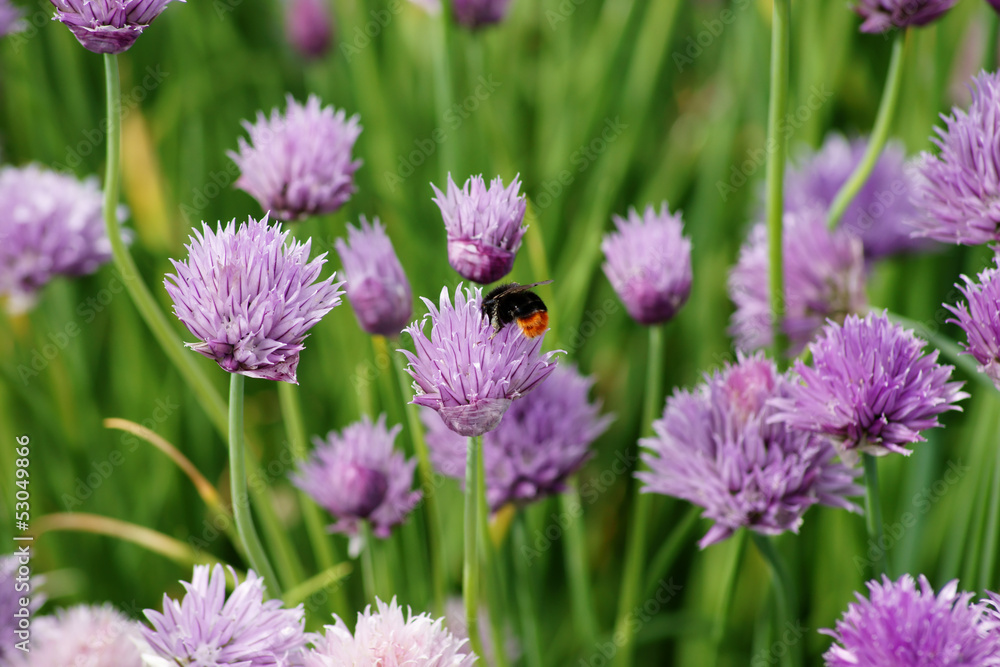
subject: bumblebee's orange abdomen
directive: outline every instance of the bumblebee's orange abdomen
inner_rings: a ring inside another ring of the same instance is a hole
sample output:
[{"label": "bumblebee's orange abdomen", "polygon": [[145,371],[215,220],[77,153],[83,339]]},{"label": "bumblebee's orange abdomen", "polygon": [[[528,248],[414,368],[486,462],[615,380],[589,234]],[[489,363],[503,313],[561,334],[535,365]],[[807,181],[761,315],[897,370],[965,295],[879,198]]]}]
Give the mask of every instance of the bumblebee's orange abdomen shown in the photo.
[{"label": "bumblebee's orange abdomen", "polygon": [[543,310],[539,310],[526,317],[517,319],[517,323],[526,337],[533,338],[540,335],[547,329],[549,320],[548,313]]}]

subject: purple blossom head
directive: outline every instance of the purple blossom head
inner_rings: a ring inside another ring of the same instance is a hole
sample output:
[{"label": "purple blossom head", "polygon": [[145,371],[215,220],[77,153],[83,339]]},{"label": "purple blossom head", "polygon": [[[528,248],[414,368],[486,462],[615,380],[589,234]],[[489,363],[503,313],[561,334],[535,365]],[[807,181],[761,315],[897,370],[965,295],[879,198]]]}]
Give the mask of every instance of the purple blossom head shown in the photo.
[{"label": "purple blossom head", "polygon": [[[454,306],[446,287],[442,289],[439,306],[422,297],[429,311],[425,317],[404,329],[414,341],[415,353],[401,350],[409,362],[407,371],[414,379],[415,396],[411,402],[436,410],[447,427],[463,436],[481,435],[496,428],[513,401],[536,389],[555,369],[554,352],[540,353],[545,333],[528,339],[516,326],[506,326],[496,333],[481,312],[482,288],[463,288],[460,284],[455,291]],[[429,340],[423,331],[429,319],[432,329]]]},{"label": "purple blossom head", "polygon": [[967,112],[954,107],[952,116],[943,117],[946,128],[935,127],[937,136],[931,138],[940,150],[937,156],[924,152],[917,161],[914,203],[927,214],[922,221],[920,233],[938,241],[969,245],[976,245],[1000,241],[1000,179],[997,175],[1000,170],[1000,73],[981,72],[973,81],[971,104]]},{"label": "purple blossom head", "polygon": [[[95,177],[80,181],[73,177],[44,169],[36,165],[0,168],[0,205],[5,213],[0,220],[0,296],[6,297],[8,311],[21,312],[31,307],[37,299],[38,292],[57,275],[76,276],[91,273],[111,259],[111,248],[103,220],[103,195]],[[126,217],[126,209],[122,206],[117,212],[120,221]]]},{"label": "purple blossom head", "polygon": [[[226,591],[226,570],[217,563],[213,568],[206,565],[195,566],[191,583],[181,582],[186,590],[184,598],[179,602],[163,595],[163,613],[148,609],[144,612],[153,629],[143,628],[142,633],[155,655],[163,659],[162,665],[196,665],[200,667],[281,667],[300,664],[305,651],[304,612],[301,605],[293,609],[284,609],[280,599],[263,600],[264,581],[251,570],[227,598]],[[227,568],[235,581],[236,576],[232,568]]]},{"label": "purple blossom head", "polygon": [[[967,337],[966,352],[974,357],[979,364],[979,371],[985,373],[1000,391],[1000,270],[995,266],[985,270],[978,275],[978,282],[974,282],[969,277],[962,275],[964,285],[956,285],[966,299],[966,303],[959,303],[955,305],[943,304],[957,317],[948,321],[959,325],[965,332]],[[1000,258],[995,258],[995,262],[1000,263]]]},{"label": "purple blossom head", "polygon": [[830,321],[810,347],[812,366],[796,360],[795,369],[800,381],[793,384],[788,395],[771,401],[777,410],[773,419],[797,428],[832,437],[844,459],[852,463],[859,452],[880,456],[893,452],[909,455],[907,444],[925,440],[920,431],[939,426],[937,415],[949,410],[962,410],[955,403],[969,395],[960,390],[963,383],[949,381],[953,367],[937,363],[938,351],[922,354],[926,343],[912,331],[890,322],[885,314],[870,313],[864,317],[848,316],[842,326]]},{"label": "purple blossom head", "polygon": [[314,639],[314,648],[305,655],[304,667],[340,667],[345,665],[399,667],[414,665],[422,667],[468,667],[476,663],[476,657],[466,645],[467,640],[457,638],[444,627],[441,619],[434,619],[427,614],[414,615],[408,608],[406,616],[394,597],[388,604],[376,598],[377,611],[373,613],[370,605],[359,615],[353,635],[342,619],[334,615],[335,625],[325,627],[325,632]]},{"label": "purple blossom head", "polygon": [[694,391],[678,390],[667,401],[662,418],[653,423],[656,435],[639,441],[647,450],[642,456],[650,470],[635,473],[643,485],[642,491],[679,497],[705,508],[704,516],[716,522],[699,543],[702,548],[727,538],[741,526],[770,536],[788,531],[798,532],[804,512],[815,503],[856,511],[860,510],[846,498],[863,492],[853,481],[860,472],[834,461],[835,451],[826,438],[771,422],[774,410],[767,401],[790,393],[790,381],[778,373],[773,362],[758,354],[748,358],[740,354],[736,363],[712,374]]},{"label": "purple blossom head", "polygon": [[251,218],[237,229],[234,220],[214,232],[204,222],[202,232],[195,230],[188,246],[189,256],[186,261],[171,260],[177,274],[167,274],[164,284],[174,303],[174,313],[200,342],[187,344],[190,348],[215,361],[226,371],[252,377],[296,383],[296,369],[308,330],[340,302],[340,283],[333,283],[334,275],[316,283],[325,260],[325,254],[309,261],[311,241],[286,243],[287,231],[283,231],[280,224],[269,225],[266,216],[258,222]]},{"label": "purple blossom head", "polygon": [[1000,12],[1000,0],[987,0],[988,4],[995,10],[999,12]]},{"label": "purple blossom head", "polygon": [[954,6],[958,0],[857,0],[854,10],[865,20],[860,28],[862,32],[873,33],[885,32],[893,28],[907,28],[913,26],[922,26],[934,21]]},{"label": "purple blossom head", "polygon": [[367,416],[343,429],[342,433],[331,431],[324,440],[314,438],[315,449],[309,460],[300,464],[292,479],[293,483],[312,497],[314,501],[339,520],[329,528],[334,532],[355,536],[359,533],[359,520],[369,520],[376,537],[389,538],[391,528],[401,523],[420,499],[421,491],[411,491],[416,460],[407,461],[402,453],[394,451],[393,444],[402,426],[387,429],[384,413],[374,424]]},{"label": "purple blossom head", "polygon": [[84,48],[95,53],[117,54],[128,50],[147,27],[174,0],[51,0],[56,9],[56,18],[68,27]]},{"label": "purple blossom head", "polygon": [[911,575],[906,574],[894,583],[884,574],[880,584],[876,579],[868,582],[869,600],[857,593],[857,602],[850,604],[846,613],[837,621],[835,630],[824,629],[819,631],[834,638],[835,642],[823,656],[827,667],[856,667],[890,665],[897,667],[1000,667],[1000,621],[989,612],[986,601],[971,603],[973,593],[957,591],[958,580],[950,581],[936,594],[926,578],[919,575],[919,591]]},{"label": "purple blossom head", "polygon": [[412,293],[410,285],[383,225],[376,216],[372,225],[362,215],[360,229],[347,225],[348,240],[337,239],[335,245],[344,267],[347,294],[362,329],[368,333],[392,337],[397,336],[412,317]]},{"label": "purple blossom head", "polygon": [[510,0],[453,0],[452,7],[455,19],[460,24],[470,29],[476,30],[502,21],[506,16]]},{"label": "purple blossom head", "polygon": [[31,628],[31,651],[23,656],[21,661],[14,660],[14,667],[52,667],[57,665],[71,667],[143,667],[142,654],[151,651],[143,638],[141,624],[129,618],[108,604],[101,606],[82,605],[57,611],[55,615],[38,617],[33,622]]},{"label": "purple blossom head", "polygon": [[23,30],[25,26],[22,16],[21,10],[15,6],[8,0],[0,0],[0,37]]},{"label": "purple blossom head", "polygon": [[[823,211],[816,207],[785,213],[783,248],[785,292],[785,318],[782,327],[790,342],[789,356],[796,356],[822,327],[828,318],[841,322],[846,315],[865,311],[867,303],[862,242],[841,228],[831,231],[827,228]],[[736,306],[729,332],[735,337],[738,349],[750,351],[768,347],[772,341],[772,320],[768,275],[769,257],[766,225],[758,224],[752,230],[729,277],[728,286],[730,297]]]},{"label": "purple blossom head", "polygon": [[672,319],[688,298],[691,289],[692,277],[690,239],[682,235],[682,221],[679,213],[671,215],[665,201],[659,213],[650,204],[641,216],[634,208],[629,211],[627,219],[615,215],[614,220],[617,230],[604,236],[601,247],[605,256],[604,271],[632,318],[641,324],[650,325],[662,323]]},{"label": "purple blossom head", "polygon": [[285,0],[285,24],[286,36],[290,44],[303,56],[310,59],[320,58],[326,54],[333,40],[333,20],[326,0]]},{"label": "purple blossom head", "polygon": [[447,195],[431,184],[436,196],[433,200],[441,210],[447,234],[449,264],[464,278],[483,284],[494,282],[504,277],[510,272],[527,227],[522,224],[526,209],[526,197],[519,194],[520,182],[517,175],[506,189],[499,177],[494,178],[487,190],[483,176],[474,176],[467,180],[460,191],[448,173]]},{"label": "purple blossom head", "polygon": [[[509,502],[526,504],[564,490],[566,479],[583,465],[591,454],[590,446],[607,427],[612,417],[600,415],[600,403],[590,402],[587,397],[594,380],[581,376],[575,368],[559,366],[527,399],[514,401],[497,428],[483,435],[483,450],[487,501],[494,512]],[[467,440],[451,430],[433,411],[424,410],[421,415],[427,428],[427,440],[432,461],[437,469],[446,475],[460,480],[464,478]]]},{"label": "purple blossom head", "polygon": [[[867,180],[845,212],[840,224],[846,231],[862,240],[866,259],[870,261],[892,254],[923,249],[931,245],[927,239],[914,239],[911,235],[917,228],[919,213],[910,200],[913,190],[913,177],[906,165],[905,149],[901,142],[893,140],[887,144]],[[818,151],[801,155],[796,165],[787,169],[785,194],[786,210],[795,211],[813,207],[828,210],[839,190],[860,162],[867,147],[868,139],[859,138],[849,141],[840,134],[831,133]]]},{"label": "purple blossom head", "polygon": [[332,106],[322,107],[318,97],[311,95],[305,105],[301,105],[289,94],[285,116],[274,108],[269,119],[258,111],[256,123],[242,122],[250,137],[249,144],[242,136],[238,140],[238,150],[227,153],[242,172],[235,185],[255,198],[263,209],[284,220],[292,221],[338,210],[355,193],[354,174],[361,164],[360,160],[352,161],[351,151],[362,129],[357,115],[347,119],[344,110],[335,111]]}]

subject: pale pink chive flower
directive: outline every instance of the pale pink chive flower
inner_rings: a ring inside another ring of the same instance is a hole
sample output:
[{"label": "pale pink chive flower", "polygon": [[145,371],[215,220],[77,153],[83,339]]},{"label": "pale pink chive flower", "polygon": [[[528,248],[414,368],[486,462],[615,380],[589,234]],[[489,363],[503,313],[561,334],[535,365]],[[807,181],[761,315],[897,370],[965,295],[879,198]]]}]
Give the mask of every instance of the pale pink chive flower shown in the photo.
[{"label": "pale pink chive flower", "polygon": [[338,520],[329,527],[331,531],[354,537],[359,535],[359,522],[369,520],[375,537],[388,538],[392,528],[402,522],[420,499],[422,492],[411,490],[416,459],[406,460],[402,453],[394,450],[393,444],[402,428],[399,424],[388,430],[385,417],[383,413],[374,424],[367,416],[343,429],[341,433],[331,431],[324,439],[314,438],[315,449],[307,461],[300,463],[292,478],[292,482]]},{"label": "pale pink chive flower", "polygon": [[54,615],[36,617],[31,624],[30,653],[16,652],[12,667],[144,667],[142,654],[151,651],[143,637],[141,624],[127,617],[109,604],[98,606],[81,605],[56,611]]},{"label": "pale pink chive flower", "polygon": [[604,236],[601,246],[605,259],[603,270],[632,318],[644,325],[658,324],[671,320],[688,299],[692,285],[691,246],[690,239],[682,235],[681,213],[671,214],[665,201],[659,213],[650,204],[640,216],[636,209],[630,209],[627,218],[613,216],[617,231]]},{"label": "pale pink chive flower", "polygon": [[842,458],[849,463],[856,461],[858,452],[881,456],[894,452],[909,456],[906,445],[925,440],[921,431],[940,426],[936,416],[950,410],[962,410],[956,403],[970,396],[961,390],[963,383],[950,381],[953,366],[938,364],[938,350],[923,354],[926,343],[911,330],[890,322],[885,314],[870,313],[864,317],[848,316],[842,325],[830,321],[810,347],[812,366],[798,359],[793,366],[799,382],[793,382],[787,395],[771,400],[776,412],[770,420],[832,438]]},{"label": "pale pink chive flower", "polygon": [[226,569],[236,579],[234,570],[217,564],[211,568],[207,565],[195,565],[191,583],[181,581],[187,592],[179,602],[164,595],[162,613],[148,609],[144,612],[152,627],[141,630],[151,650],[146,662],[156,667],[187,665],[194,667],[289,667],[302,664],[307,638],[304,632],[304,613],[302,605],[287,610],[280,599],[264,600],[264,581],[250,569],[245,580],[237,585],[231,594],[226,595]]},{"label": "pale pink chive flower", "polygon": [[[442,289],[438,306],[422,296],[429,313],[405,329],[414,342],[415,352],[400,350],[408,360],[407,372],[415,379],[413,403],[435,409],[449,428],[463,436],[481,435],[497,427],[511,403],[537,388],[555,369],[554,352],[540,353],[544,335],[527,338],[516,325],[505,326],[497,334],[481,312],[482,288],[464,288],[460,285],[456,288],[453,305],[447,288]],[[432,324],[430,339],[425,335],[424,328],[428,321]]]},{"label": "pale pink chive flower", "polygon": [[202,231],[195,230],[187,247],[190,256],[184,261],[171,260],[177,273],[166,275],[164,285],[174,304],[174,312],[199,342],[187,344],[191,349],[216,362],[226,371],[251,377],[297,383],[296,370],[308,331],[326,314],[341,302],[341,283],[333,283],[335,274],[317,283],[326,254],[309,261],[311,241],[286,243],[288,232],[282,230],[281,224],[269,225],[266,216],[259,221],[250,218],[237,229],[234,220],[213,232],[204,222]]},{"label": "pale pink chive flower", "polygon": [[449,264],[464,278],[482,284],[493,283],[510,273],[527,226],[522,226],[527,204],[526,197],[519,193],[521,183],[517,175],[506,189],[499,177],[494,178],[487,189],[482,175],[470,177],[460,190],[449,175],[445,194],[431,184],[436,197],[432,200],[440,207],[447,234]]},{"label": "pale pink chive flower", "polygon": [[347,295],[361,327],[366,333],[392,337],[398,336],[405,325],[409,322],[413,312],[413,299],[410,285],[383,224],[376,218],[371,225],[365,217],[361,216],[360,229],[347,225],[348,240],[336,239],[335,246],[344,267]]},{"label": "pale pink chive flower", "polygon": [[283,220],[294,221],[340,209],[355,191],[354,174],[361,165],[361,160],[352,160],[352,149],[362,130],[357,115],[347,118],[344,110],[337,111],[331,106],[322,107],[318,97],[311,95],[303,106],[288,94],[286,114],[282,115],[278,109],[273,109],[269,118],[259,111],[255,123],[242,122],[250,137],[249,143],[242,136],[238,140],[238,150],[226,153],[242,171],[235,185],[253,196],[264,210]]},{"label": "pale pink chive flower", "polygon": [[56,9],[55,18],[67,26],[84,48],[96,53],[118,54],[128,50],[147,27],[174,0],[51,0]]},{"label": "pale pink chive flower", "polygon": [[823,656],[826,667],[1000,667],[1000,620],[990,608],[990,600],[972,602],[973,592],[958,592],[958,580],[951,580],[936,594],[924,575],[919,575],[919,591],[911,575],[905,574],[894,582],[883,574],[881,583],[877,580],[868,581],[869,598],[856,594],[857,601],[850,604],[834,630],[824,629],[819,631],[834,638],[834,643]]},{"label": "pale pink chive flower", "polygon": [[826,438],[771,422],[775,410],[768,401],[788,395],[791,383],[778,372],[773,362],[758,354],[749,358],[739,354],[737,363],[705,377],[704,382],[693,391],[678,390],[667,400],[662,418],[654,422],[655,436],[640,440],[648,470],[634,473],[642,483],[642,492],[675,496],[705,508],[703,516],[716,522],[698,544],[703,548],[727,538],[743,526],[767,536],[799,531],[806,510],[817,503],[857,512],[861,510],[847,498],[864,492],[853,480],[861,473],[833,460],[837,454]]},{"label": "pale pink chive flower", "polygon": [[469,667],[478,661],[467,645],[467,640],[458,638],[444,627],[441,618],[435,619],[426,613],[415,615],[408,608],[406,616],[394,597],[388,604],[376,598],[376,612],[369,606],[359,615],[353,634],[342,619],[334,615],[335,625],[326,625],[324,634],[315,636],[312,649],[305,655],[304,667],[452,667]]}]

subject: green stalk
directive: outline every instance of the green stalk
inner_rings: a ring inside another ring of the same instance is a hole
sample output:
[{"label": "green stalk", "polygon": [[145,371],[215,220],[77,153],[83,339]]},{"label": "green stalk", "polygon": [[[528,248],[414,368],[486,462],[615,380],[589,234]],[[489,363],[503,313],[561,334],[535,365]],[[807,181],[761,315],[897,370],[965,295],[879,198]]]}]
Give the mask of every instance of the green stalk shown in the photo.
[{"label": "green stalk", "polygon": [[374,552],[374,538],[370,522],[367,520],[362,520],[358,522],[360,532],[360,536],[363,541],[360,554],[362,578],[366,601],[369,603],[374,604],[378,590],[376,584]]},{"label": "green stalk", "polygon": [[789,80],[790,0],[773,0],[769,110],[768,114],[767,147],[770,152],[766,167],[767,216],[769,254],[769,286],[773,327],[772,355],[779,366],[783,366],[788,340],[782,328],[785,310],[785,299],[783,275],[783,191],[787,141],[782,126],[787,115]]},{"label": "green stalk", "polygon": [[986,12],[985,26],[986,36],[983,58],[983,68],[988,72],[996,71],[998,64],[997,60],[998,44],[998,37],[1000,37],[1000,16],[998,16],[998,12],[991,7],[983,6],[981,10]]},{"label": "green stalk", "polygon": [[834,229],[852,201],[867,180],[877,161],[886,143],[900,95],[905,49],[908,31],[899,29],[895,37],[885,87],[868,145],[861,161],[836,195],[829,211],[827,222],[829,228]]},{"label": "green stalk", "polygon": [[501,569],[502,565],[496,557],[489,529],[488,516],[489,507],[486,497],[486,481],[484,457],[481,443],[477,466],[477,483],[476,492],[477,500],[478,534],[482,566],[486,572],[487,592],[486,603],[490,619],[490,631],[494,646],[493,661],[495,667],[507,667],[507,662],[503,647],[503,624],[506,616],[503,594],[506,589],[504,578]]},{"label": "green stalk", "polygon": [[532,597],[532,591],[537,590],[531,570],[522,555],[527,549],[527,534],[526,521],[523,511],[518,511],[514,521],[512,535],[513,557],[517,577],[516,592],[521,629],[521,638],[525,653],[525,659],[528,667],[543,667],[545,663],[542,658],[541,642],[536,609]]},{"label": "green stalk", "polygon": [[[454,105],[454,97],[449,49],[452,14],[451,1],[442,0],[440,14],[434,21],[435,25],[430,42],[432,51],[435,104],[437,114],[436,127],[442,127],[445,120],[445,115]],[[458,169],[456,151],[459,142],[457,137],[448,137],[441,145],[441,175],[442,180],[449,171]]]},{"label": "green stalk", "polygon": [[869,537],[874,543],[880,554],[876,564],[877,568],[874,575],[889,574],[886,552],[881,546],[883,534],[882,523],[882,514],[878,483],[877,460],[872,454],[862,454],[866,492],[865,498],[866,512],[866,526]]},{"label": "green stalk", "polygon": [[996,574],[994,567],[996,560],[998,529],[998,522],[1000,522],[1000,447],[997,446],[988,504],[985,534],[979,576],[978,589],[983,590],[994,590],[993,586]]},{"label": "green stalk", "polygon": [[231,373],[229,421],[229,451],[233,510],[237,531],[246,551],[251,567],[264,578],[269,595],[276,598],[281,596],[280,585],[261,543],[254,527],[248,500],[244,434],[244,376],[237,373]]},{"label": "green stalk", "polygon": [[[567,573],[572,612],[579,636],[587,638],[598,636],[599,630],[590,580],[584,529],[584,519],[581,512],[579,517],[570,521],[564,532],[564,560]],[[579,479],[574,475],[567,482],[567,490],[559,495],[560,508],[565,515],[573,518],[582,506],[579,490]]]},{"label": "green stalk", "polygon": [[471,647],[476,655],[482,658],[484,654],[478,627],[479,585],[478,531],[479,525],[479,492],[478,473],[482,450],[482,435],[468,437],[465,492],[463,590],[468,633]]},{"label": "green stalk", "polygon": [[[795,594],[789,574],[783,560],[774,545],[773,539],[751,530],[751,537],[759,552],[769,564],[771,571],[777,609],[777,617],[775,625],[775,635],[779,637],[785,628],[792,620],[792,615],[796,610]],[[788,646],[786,651],[782,655],[782,665],[788,666],[801,662],[792,658],[794,652],[794,646]]]},{"label": "green stalk", "polygon": [[[634,654],[635,624],[629,622],[629,617],[638,600],[645,570],[646,540],[648,518],[652,495],[639,493],[638,483],[633,479],[632,492],[634,500],[634,511],[630,521],[619,607],[614,636],[621,649],[616,653],[614,664],[624,667],[632,664]],[[645,434],[652,433],[652,421],[662,401],[663,371],[663,325],[649,326],[649,342],[647,383],[641,424]]]}]

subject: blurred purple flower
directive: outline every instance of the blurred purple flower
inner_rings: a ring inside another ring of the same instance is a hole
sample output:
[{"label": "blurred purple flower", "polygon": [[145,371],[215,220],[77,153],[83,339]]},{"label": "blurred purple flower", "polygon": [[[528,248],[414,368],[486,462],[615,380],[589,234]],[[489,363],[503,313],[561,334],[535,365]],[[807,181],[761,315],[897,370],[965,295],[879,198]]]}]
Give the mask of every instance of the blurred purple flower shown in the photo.
[{"label": "blurred purple flower", "polygon": [[351,151],[362,130],[357,115],[347,119],[344,110],[336,111],[332,106],[322,107],[318,97],[311,95],[305,105],[300,105],[288,94],[286,115],[273,108],[269,119],[258,111],[256,123],[242,122],[250,137],[249,144],[242,136],[238,140],[238,150],[226,153],[237,165],[242,173],[234,185],[253,196],[264,210],[283,220],[292,221],[338,210],[355,193],[354,174],[361,164],[360,160],[352,161]]},{"label": "blurred purple flower", "polygon": [[305,58],[316,59],[323,57],[329,49],[333,39],[333,20],[326,0],[285,0],[285,25],[287,40]]},{"label": "blurred purple flower", "polygon": [[0,37],[20,31],[24,29],[25,23],[22,19],[22,13],[20,9],[14,5],[8,0],[0,0]]},{"label": "blurred purple flower", "polygon": [[[80,181],[73,177],[44,169],[36,164],[19,167],[0,167],[0,205],[6,213],[0,220],[0,295],[7,298],[7,310],[14,313],[26,311],[35,303],[39,291],[57,275],[76,276],[91,273],[111,259],[111,248],[103,220],[103,195],[95,177]],[[127,209],[120,207],[117,212],[120,220],[127,218]]]},{"label": "blurred purple flower", "polygon": [[817,503],[860,512],[847,498],[864,492],[853,480],[860,472],[834,461],[835,451],[826,438],[770,422],[775,410],[767,401],[790,394],[790,381],[778,373],[773,362],[758,354],[749,358],[740,354],[736,363],[705,377],[705,382],[693,391],[677,390],[667,401],[662,419],[653,422],[656,435],[639,442],[646,449],[642,457],[650,470],[634,473],[643,484],[642,492],[675,496],[706,508],[703,516],[716,522],[698,544],[703,548],[727,538],[742,526],[763,534],[776,535],[790,530],[797,533],[806,509]]},{"label": "blurred purple flower", "polygon": [[348,224],[348,242],[338,238],[334,244],[344,266],[347,294],[362,329],[368,333],[392,337],[397,336],[409,321],[413,312],[411,288],[383,224],[376,217],[373,224],[369,224],[365,217],[361,216],[360,230]]},{"label": "blurred purple flower", "polygon": [[[905,149],[901,142],[893,140],[887,144],[868,179],[844,213],[840,225],[849,233],[862,239],[866,259],[870,261],[892,254],[926,249],[932,244],[926,239],[915,239],[910,235],[916,230],[919,213],[910,200],[913,189],[913,177],[906,165]],[[796,164],[787,170],[785,192],[786,212],[816,207],[828,210],[838,192],[860,162],[868,144],[867,138],[856,138],[850,142],[840,134],[831,133],[817,152],[801,153]]]},{"label": "blurred purple flower", "polygon": [[442,619],[434,619],[427,614],[413,615],[409,608],[405,617],[395,598],[388,604],[376,598],[377,612],[373,613],[370,605],[359,615],[353,635],[342,619],[334,615],[335,625],[325,626],[325,633],[316,636],[313,642],[314,646],[305,656],[304,667],[376,666],[393,667],[413,666],[428,667],[468,667],[475,664],[477,659],[466,645],[467,640],[457,638],[443,627]]},{"label": "blurred purple flower", "polygon": [[987,0],[988,4],[994,8],[992,9],[998,10],[996,11],[1000,12],[1000,0]]},{"label": "blurred purple flower", "polygon": [[[963,275],[964,285],[956,285],[968,302],[954,305],[942,304],[951,312],[957,317],[948,321],[957,324],[965,331],[967,338],[966,351],[974,357],[979,364],[979,371],[985,373],[1000,391],[1000,272],[997,265],[985,270],[978,275],[978,283]],[[1000,258],[995,258],[995,262],[1000,263]]]},{"label": "blurred purple flower", "polygon": [[[414,341],[415,353],[400,349],[410,363],[406,370],[414,379],[415,396],[411,402],[434,409],[449,428],[463,436],[480,435],[497,427],[513,400],[531,392],[555,370],[554,352],[540,354],[544,334],[528,339],[516,326],[505,326],[496,334],[481,312],[482,288],[464,288],[458,285],[453,306],[447,288],[441,290],[439,308],[422,296],[429,313],[405,329]],[[432,327],[430,340],[422,331],[429,319]]]},{"label": "blurred purple flower", "polygon": [[[827,230],[824,212],[816,207],[785,213],[783,249],[785,292],[785,318],[782,328],[790,340],[789,356],[796,356],[823,326],[827,319],[842,321],[846,315],[863,311],[867,304],[862,243],[843,229]],[[772,343],[772,320],[768,276],[769,256],[766,225],[756,224],[741,249],[739,259],[729,276],[728,285],[730,297],[736,306],[729,331],[735,338],[738,349],[750,351],[767,347]]]},{"label": "blurred purple flower", "polygon": [[985,601],[970,604],[974,593],[957,591],[958,580],[949,581],[937,595],[924,576],[919,576],[919,592],[912,577],[906,573],[895,583],[883,574],[881,584],[876,580],[867,581],[870,600],[857,593],[857,602],[851,603],[834,630],[822,629],[821,633],[833,637],[835,642],[823,656],[827,667],[858,667],[890,665],[896,667],[1000,667],[1000,620],[992,617]]},{"label": "blurred purple flower", "polygon": [[451,267],[465,278],[481,284],[487,284],[501,279],[511,271],[518,250],[527,227],[522,225],[526,209],[526,197],[519,194],[520,182],[517,175],[506,189],[499,177],[493,179],[488,190],[482,176],[474,176],[467,180],[460,191],[448,173],[447,195],[431,184],[436,196],[433,200],[440,207],[448,238],[448,256]]},{"label": "blurred purple flower", "polygon": [[946,128],[935,127],[937,136],[931,139],[939,148],[939,156],[924,152],[917,161],[914,203],[927,214],[920,224],[920,234],[944,242],[973,245],[1000,241],[1000,123],[1000,74],[981,72],[973,81],[972,102],[967,112],[954,107],[952,115],[944,118]]},{"label": "blurred purple flower", "polygon": [[68,27],[84,48],[96,53],[118,54],[128,50],[147,27],[173,0],[51,0],[56,9],[56,18]]},{"label": "blurred purple flower", "polygon": [[282,230],[280,223],[270,226],[266,216],[258,222],[251,218],[236,230],[234,220],[214,232],[204,222],[202,233],[195,230],[187,247],[190,256],[184,261],[171,260],[177,274],[166,275],[164,285],[174,304],[174,313],[200,342],[187,344],[191,349],[217,362],[224,370],[252,377],[297,383],[296,369],[308,330],[340,302],[342,283],[332,283],[336,274],[316,283],[325,260],[325,254],[309,261],[311,241],[285,243],[288,232]]},{"label": "blurred purple flower", "polygon": [[692,280],[690,239],[683,236],[681,214],[669,214],[668,204],[663,202],[660,214],[650,204],[641,216],[634,208],[629,211],[627,219],[614,215],[617,231],[604,236],[601,247],[605,256],[604,271],[632,318],[644,325],[658,324],[670,320],[686,302],[690,293]]},{"label": "blurred purple flower", "polygon": [[891,29],[925,25],[937,19],[955,5],[958,0],[857,0],[854,9],[864,20],[860,31],[870,33],[880,33]]},{"label": "blurred purple flower", "polygon": [[502,21],[506,16],[510,0],[453,0],[452,6],[455,19],[458,23],[470,29],[476,30]]},{"label": "blurred purple flower", "polygon": [[398,425],[388,430],[384,413],[374,424],[367,416],[343,429],[342,433],[331,431],[324,440],[314,437],[315,450],[308,461],[301,463],[291,478],[294,484],[312,497],[314,501],[338,519],[329,530],[354,537],[359,534],[359,520],[369,520],[376,537],[389,538],[391,528],[401,523],[421,497],[421,491],[411,491],[416,460],[407,461],[401,452],[394,451],[393,444],[402,427]]},{"label": "blurred purple flower", "polygon": [[22,655],[21,661],[14,660],[13,667],[143,667],[142,653],[151,651],[143,638],[141,624],[132,620],[107,603],[101,606],[81,605],[57,611],[55,615],[38,617],[32,622],[31,631],[30,652]]},{"label": "blurred purple flower", "polygon": [[[497,428],[483,435],[483,449],[487,499],[492,512],[511,502],[526,504],[564,490],[566,479],[583,465],[591,454],[590,446],[607,427],[612,417],[599,415],[600,403],[587,400],[594,379],[582,377],[575,368],[559,366],[526,400],[514,401]],[[461,480],[465,477],[467,440],[448,428],[431,410],[423,410],[421,416],[427,428],[427,441],[434,466],[445,475]]]},{"label": "blurred purple flower", "polygon": [[906,444],[925,440],[920,431],[939,426],[937,415],[949,410],[962,410],[954,403],[969,396],[960,390],[963,382],[949,382],[953,366],[937,364],[938,350],[923,354],[926,343],[909,330],[890,322],[885,314],[870,313],[863,318],[853,315],[847,317],[842,326],[832,322],[825,327],[817,340],[810,344],[812,368],[798,359],[794,366],[801,382],[793,383],[788,396],[772,400],[776,414],[770,419],[801,429],[832,437],[843,459],[850,464],[855,462],[858,452],[879,456],[894,452],[909,456]]},{"label": "blurred purple flower", "polygon": [[[184,598],[179,602],[163,595],[163,613],[148,609],[144,612],[153,629],[142,627],[142,633],[154,654],[166,659],[162,664],[255,667],[282,667],[300,664],[305,651],[304,612],[301,605],[293,609],[283,609],[281,599],[263,600],[264,581],[250,569],[245,580],[237,585],[227,600],[225,569],[217,563],[212,569],[207,565],[195,565],[191,583],[181,581],[186,590]],[[227,567],[232,578],[236,580],[235,571]]]}]

